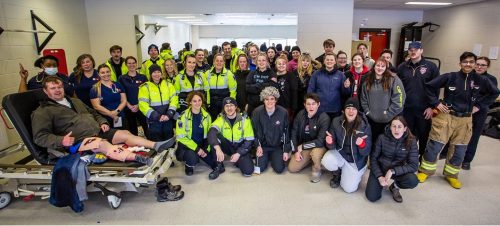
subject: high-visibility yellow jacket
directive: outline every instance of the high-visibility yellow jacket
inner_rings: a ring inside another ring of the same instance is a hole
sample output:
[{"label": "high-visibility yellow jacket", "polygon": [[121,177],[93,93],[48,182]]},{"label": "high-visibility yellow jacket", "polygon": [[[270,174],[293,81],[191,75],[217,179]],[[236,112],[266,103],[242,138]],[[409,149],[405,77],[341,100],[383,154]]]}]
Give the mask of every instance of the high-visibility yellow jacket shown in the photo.
[{"label": "high-visibility yellow jacket", "polygon": [[190,92],[194,90],[204,91],[206,96],[208,96],[209,88],[209,86],[205,77],[202,73],[196,73],[195,75],[194,88],[191,84],[189,80],[187,75],[183,69],[174,79],[174,87],[176,92],[179,97],[179,99],[185,100]]},{"label": "high-visibility yellow jacket", "polygon": [[[114,68],[111,63],[112,59],[110,59],[105,63],[111,70],[111,74],[110,79],[114,82],[116,82],[118,79],[118,77],[114,69]],[[121,71],[121,75],[127,74],[128,72],[128,68],[124,59],[122,60]]]},{"label": "high-visibility yellow jacket", "polygon": [[162,51],[161,50],[160,57],[160,58],[164,60],[165,61],[169,59],[173,59],[174,58],[172,54],[172,51],[170,49],[166,49]]},{"label": "high-visibility yellow jacket", "polygon": [[208,139],[210,145],[214,146],[220,143],[217,138],[217,135],[213,134],[215,131],[220,134],[232,144],[237,150],[237,152],[243,155],[248,153],[251,147],[254,140],[254,134],[252,126],[251,119],[241,113],[237,113],[236,119],[232,127],[229,120],[225,114],[221,114],[212,124]]},{"label": "high-visibility yellow jacket", "polygon": [[[191,108],[189,108],[183,112],[179,119],[177,120],[176,127],[176,140],[191,150],[198,152],[200,148],[199,144],[198,144],[191,139],[192,135],[192,127],[193,129],[192,120],[192,113]],[[202,117],[202,121],[201,125],[203,126],[204,135],[204,139],[206,139],[211,123],[211,118],[209,114],[202,107],[201,111]],[[206,150],[209,151],[211,150]]]},{"label": "high-visibility yellow jacket", "polygon": [[138,101],[139,99],[139,110],[151,121],[158,121],[161,115],[167,115],[170,119],[175,115],[175,111],[178,106],[178,97],[172,84],[163,79],[162,79],[159,84],[154,84],[156,83],[150,81],[142,84],[139,88]]},{"label": "high-visibility yellow jacket", "polygon": [[163,74],[165,74],[164,64],[164,60],[163,59],[159,57],[156,61],[154,61],[150,59],[143,61],[141,66],[140,73],[144,75],[150,80],[150,78],[149,67],[154,63],[161,67],[162,73]]},{"label": "high-visibility yellow jacket", "polygon": [[222,101],[224,98],[229,96],[233,98],[236,98],[237,83],[234,77],[233,73],[225,68],[223,68],[222,72],[218,74],[215,73],[215,68],[207,71],[204,74],[205,79],[207,80],[210,92],[207,95],[207,103],[210,104],[210,99]]},{"label": "high-visibility yellow jacket", "polygon": [[233,48],[232,51],[232,58],[230,64],[230,68],[231,72],[236,73],[237,69],[238,61],[238,59],[237,59],[240,54],[244,54],[245,52],[240,49],[236,48]]}]

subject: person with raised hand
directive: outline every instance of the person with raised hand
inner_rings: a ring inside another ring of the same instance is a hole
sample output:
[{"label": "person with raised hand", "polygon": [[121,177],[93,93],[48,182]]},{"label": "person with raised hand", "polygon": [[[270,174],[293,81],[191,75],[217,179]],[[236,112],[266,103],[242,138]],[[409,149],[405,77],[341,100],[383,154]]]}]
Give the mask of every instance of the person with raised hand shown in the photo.
[{"label": "person with raised hand", "polygon": [[330,187],[335,188],[341,186],[346,193],[351,193],[357,191],[363,175],[367,168],[367,163],[371,148],[371,130],[367,119],[359,110],[359,103],[357,98],[351,97],[346,102],[343,114],[332,121],[328,132],[326,132],[326,146],[329,150],[323,157],[321,161],[322,165],[328,170],[333,172],[333,177],[330,182]]}]

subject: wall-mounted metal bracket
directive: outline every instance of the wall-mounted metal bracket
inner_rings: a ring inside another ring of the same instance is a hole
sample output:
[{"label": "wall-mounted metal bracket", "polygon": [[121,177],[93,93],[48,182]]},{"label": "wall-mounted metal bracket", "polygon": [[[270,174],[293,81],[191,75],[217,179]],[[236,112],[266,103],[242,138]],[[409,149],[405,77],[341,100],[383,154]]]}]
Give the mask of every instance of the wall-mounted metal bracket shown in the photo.
[{"label": "wall-mounted metal bracket", "polygon": [[[57,32],[53,29],[33,12],[33,10],[30,10],[32,25],[33,30],[12,29],[4,29],[0,27],[0,36],[4,31],[7,32],[27,32],[32,33],[34,34],[35,42],[37,49],[38,55],[43,50],[48,43],[53,37],[56,33]],[[38,34],[40,33],[45,33],[49,34],[44,41],[40,44]],[[44,27],[48,30],[47,31],[41,30],[37,30],[36,26],[36,22],[38,22]]]},{"label": "wall-mounted metal bracket", "polygon": [[145,35],[138,27],[135,27],[136,41],[137,45]]},{"label": "wall-mounted metal bracket", "polygon": [[168,25],[160,25],[157,23],[146,23],[145,26],[146,31],[149,28],[147,27],[154,26],[155,34],[157,34],[157,33],[160,29],[164,27],[168,27]]}]

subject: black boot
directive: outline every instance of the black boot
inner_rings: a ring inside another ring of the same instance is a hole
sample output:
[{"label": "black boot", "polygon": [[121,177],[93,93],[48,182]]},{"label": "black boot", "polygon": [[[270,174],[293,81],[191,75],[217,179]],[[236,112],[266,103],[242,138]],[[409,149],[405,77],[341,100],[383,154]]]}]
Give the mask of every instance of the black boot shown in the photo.
[{"label": "black boot", "polygon": [[340,169],[336,171],[333,171],[333,176],[331,180],[330,181],[330,187],[334,188],[338,188],[340,185],[341,176],[341,172]]},{"label": "black boot", "polygon": [[151,158],[139,155],[136,155],[135,157],[135,161],[141,163],[145,165],[151,166],[153,163],[153,159]]},{"label": "black boot", "polygon": [[399,203],[403,202],[403,199],[399,191],[399,188],[396,188],[393,182],[389,188],[390,191],[394,200]]},{"label": "black boot", "polygon": [[216,179],[220,176],[219,175],[225,172],[225,168],[223,164],[224,163],[217,163],[217,166],[213,168],[213,170],[209,175],[209,179],[212,180]]},{"label": "black boot", "polygon": [[177,192],[181,190],[181,185],[174,185],[169,182],[168,181],[167,177],[164,177],[164,178],[159,181],[158,181],[156,185],[158,189],[162,189],[170,191],[175,191]]},{"label": "black boot", "polygon": [[185,165],[185,173],[188,177],[189,176],[193,175],[194,171],[194,167],[192,167]]},{"label": "black boot", "polygon": [[184,196],[184,191],[168,191],[164,190],[166,191],[162,193],[158,193],[157,197],[157,201],[159,202],[172,201],[177,201],[183,198]]}]

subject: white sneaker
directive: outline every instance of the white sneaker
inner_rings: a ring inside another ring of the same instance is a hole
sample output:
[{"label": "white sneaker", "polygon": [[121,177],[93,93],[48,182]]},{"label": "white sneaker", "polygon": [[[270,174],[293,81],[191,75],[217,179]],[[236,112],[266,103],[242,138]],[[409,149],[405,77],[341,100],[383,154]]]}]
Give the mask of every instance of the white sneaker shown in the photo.
[{"label": "white sneaker", "polygon": [[317,183],[320,182],[321,178],[321,171],[317,172],[312,172],[310,181],[313,183]]}]

